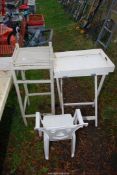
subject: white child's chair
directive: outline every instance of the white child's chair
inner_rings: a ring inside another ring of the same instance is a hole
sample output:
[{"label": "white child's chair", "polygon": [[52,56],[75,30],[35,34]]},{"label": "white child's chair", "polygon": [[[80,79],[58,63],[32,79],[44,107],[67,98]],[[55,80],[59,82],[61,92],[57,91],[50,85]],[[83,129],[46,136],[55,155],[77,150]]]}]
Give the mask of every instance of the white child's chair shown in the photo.
[{"label": "white child's chair", "polygon": [[[36,117],[35,130],[38,130],[40,137],[43,131],[44,135],[44,147],[45,159],[48,160],[49,158],[49,141],[56,141],[70,139],[72,140],[71,153],[71,157],[74,157],[75,149],[76,140],[76,136],[75,132],[80,128],[83,128],[83,126],[87,126],[88,124],[89,123],[84,123],[80,110],[81,109],[76,109],[75,112],[74,117],[71,116],[71,114],[52,115],[45,115],[42,121],[41,116],[39,112],[36,112]],[[40,125],[42,122],[43,127],[40,127]]]}]

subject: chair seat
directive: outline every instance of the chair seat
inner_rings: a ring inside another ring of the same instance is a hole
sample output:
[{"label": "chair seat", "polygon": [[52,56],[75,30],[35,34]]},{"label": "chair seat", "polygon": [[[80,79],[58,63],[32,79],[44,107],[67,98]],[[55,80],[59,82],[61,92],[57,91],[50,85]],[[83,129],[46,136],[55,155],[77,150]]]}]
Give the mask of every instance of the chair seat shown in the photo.
[{"label": "chair seat", "polygon": [[14,46],[8,45],[0,45],[0,56],[11,56],[12,55],[14,50]]},{"label": "chair seat", "polygon": [[45,115],[42,121],[43,127],[47,128],[54,127],[52,128],[59,127],[69,127],[73,125],[73,116],[72,118],[71,114],[62,114],[60,115]]}]

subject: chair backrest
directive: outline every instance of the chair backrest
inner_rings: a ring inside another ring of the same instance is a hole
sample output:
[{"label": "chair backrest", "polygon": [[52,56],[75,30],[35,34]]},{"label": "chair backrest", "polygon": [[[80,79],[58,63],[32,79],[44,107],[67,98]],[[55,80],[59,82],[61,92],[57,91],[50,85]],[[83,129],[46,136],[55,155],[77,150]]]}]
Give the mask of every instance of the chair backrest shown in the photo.
[{"label": "chair backrest", "polygon": [[81,124],[77,125],[72,125],[68,127],[64,127],[54,128],[40,128],[39,131],[43,131],[45,135],[46,133],[50,141],[54,141],[61,140],[71,139],[76,130],[78,130],[78,129],[83,127],[83,125]]}]

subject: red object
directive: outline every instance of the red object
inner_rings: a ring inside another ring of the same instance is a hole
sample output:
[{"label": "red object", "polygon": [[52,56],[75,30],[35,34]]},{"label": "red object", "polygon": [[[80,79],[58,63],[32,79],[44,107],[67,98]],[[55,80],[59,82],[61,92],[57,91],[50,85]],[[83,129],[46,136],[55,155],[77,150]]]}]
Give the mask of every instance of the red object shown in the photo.
[{"label": "red object", "polygon": [[13,52],[15,47],[11,45],[0,45],[0,57],[5,56],[12,56]]},{"label": "red object", "polygon": [[0,24],[0,37],[4,35],[6,35],[12,32],[13,30],[14,29],[10,28],[3,24]]},{"label": "red object", "polygon": [[33,14],[29,15],[28,23],[27,21],[28,26],[45,26],[45,23],[44,16],[40,14]]},{"label": "red object", "polygon": [[[3,24],[0,24],[0,45],[8,44],[8,37],[11,33],[13,30],[13,29],[8,27]],[[10,44],[11,42],[14,46],[16,42],[16,40],[15,36],[11,36],[10,40]]]},{"label": "red object", "polygon": [[29,9],[29,6],[26,4],[21,4],[23,5],[19,6],[19,10],[25,10]]},{"label": "red object", "polygon": [[[6,44],[2,45],[4,44],[0,45],[0,56],[12,56],[15,46],[14,44],[16,43],[16,41],[14,42],[14,36],[10,37],[11,41],[10,40],[10,45]],[[24,44],[24,38],[26,31],[26,22],[24,18],[21,23],[21,27],[20,32],[19,41],[18,42],[20,47],[22,47]],[[2,36],[4,32],[2,31],[4,30],[0,30],[1,32],[1,36]]]},{"label": "red object", "polygon": [[2,0],[2,16],[6,15],[5,14],[5,0]]}]

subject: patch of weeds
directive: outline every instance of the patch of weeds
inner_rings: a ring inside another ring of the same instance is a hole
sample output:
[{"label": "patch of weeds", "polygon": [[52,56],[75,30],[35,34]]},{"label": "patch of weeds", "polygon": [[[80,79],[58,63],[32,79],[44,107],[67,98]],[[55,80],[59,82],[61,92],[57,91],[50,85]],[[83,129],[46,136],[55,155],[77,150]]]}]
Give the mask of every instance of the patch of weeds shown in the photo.
[{"label": "patch of weeds", "polygon": [[[64,28],[62,27],[73,23],[73,20],[70,20],[66,14],[65,13],[63,8],[61,8],[61,6],[57,1],[53,0],[46,1],[42,0],[40,0],[40,4],[41,4],[40,8],[39,13],[43,13],[44,16],[46,21],[46,26],[56,29],[60,28]],[[51,11],[51,16],[50,14]]]},{"label": "patch of weeds", "polygon": [[35,147],[36,155],[42,154],[43,152],[43,142],[42,141],[40,142],[39,140],[39,142],[35,144]]},{"label": "patch of weeds", "polygon": [[103,113],[103,118],[105,129],[106,134],[108,134],[110,136],[116,137],[117,127],[117,116],[116,118],[117,114],[117,109],[114,108],[109,106],[109,107],[106,108]]},{"label": "patch of weeds", "polygon": [[114,170],[117,170],[117,152],[113,153],[112,153],[111,157],[111,161],[112,167]]},{"label": "patch of weeds", "polygon": [[42,167],[44,168],[41,168],[39,173],[37,174],[40,175],[47,174],[49,169],[46,167]]},{"label": "patch of weeds", "polygon": [[11,163],[11,169],[10,173],[13,174],[14,174],[17,169],[18,168],[21,161],[21,157],[16,153],[14,152],[12,156]]},{"label": "patch of weeds", "polygon": [[51,159],[51,164],[52,170],[56,169],[58,165],[58,162],[56,161],[54,160],[56,159],[52,160]]},{"label": "patch of weeds", "polygon": [[112,115],[113,117],[116,113],[117,115],[117,110],[116,109],[112,107],[109,107],[105,109],[103,115],[103,119],[106,120],[112,119]]},{"label": "patch of weeds", "polygon": [[83,173],[85,171],[85,167],[84,164],[78,164],[79,171]]}]

